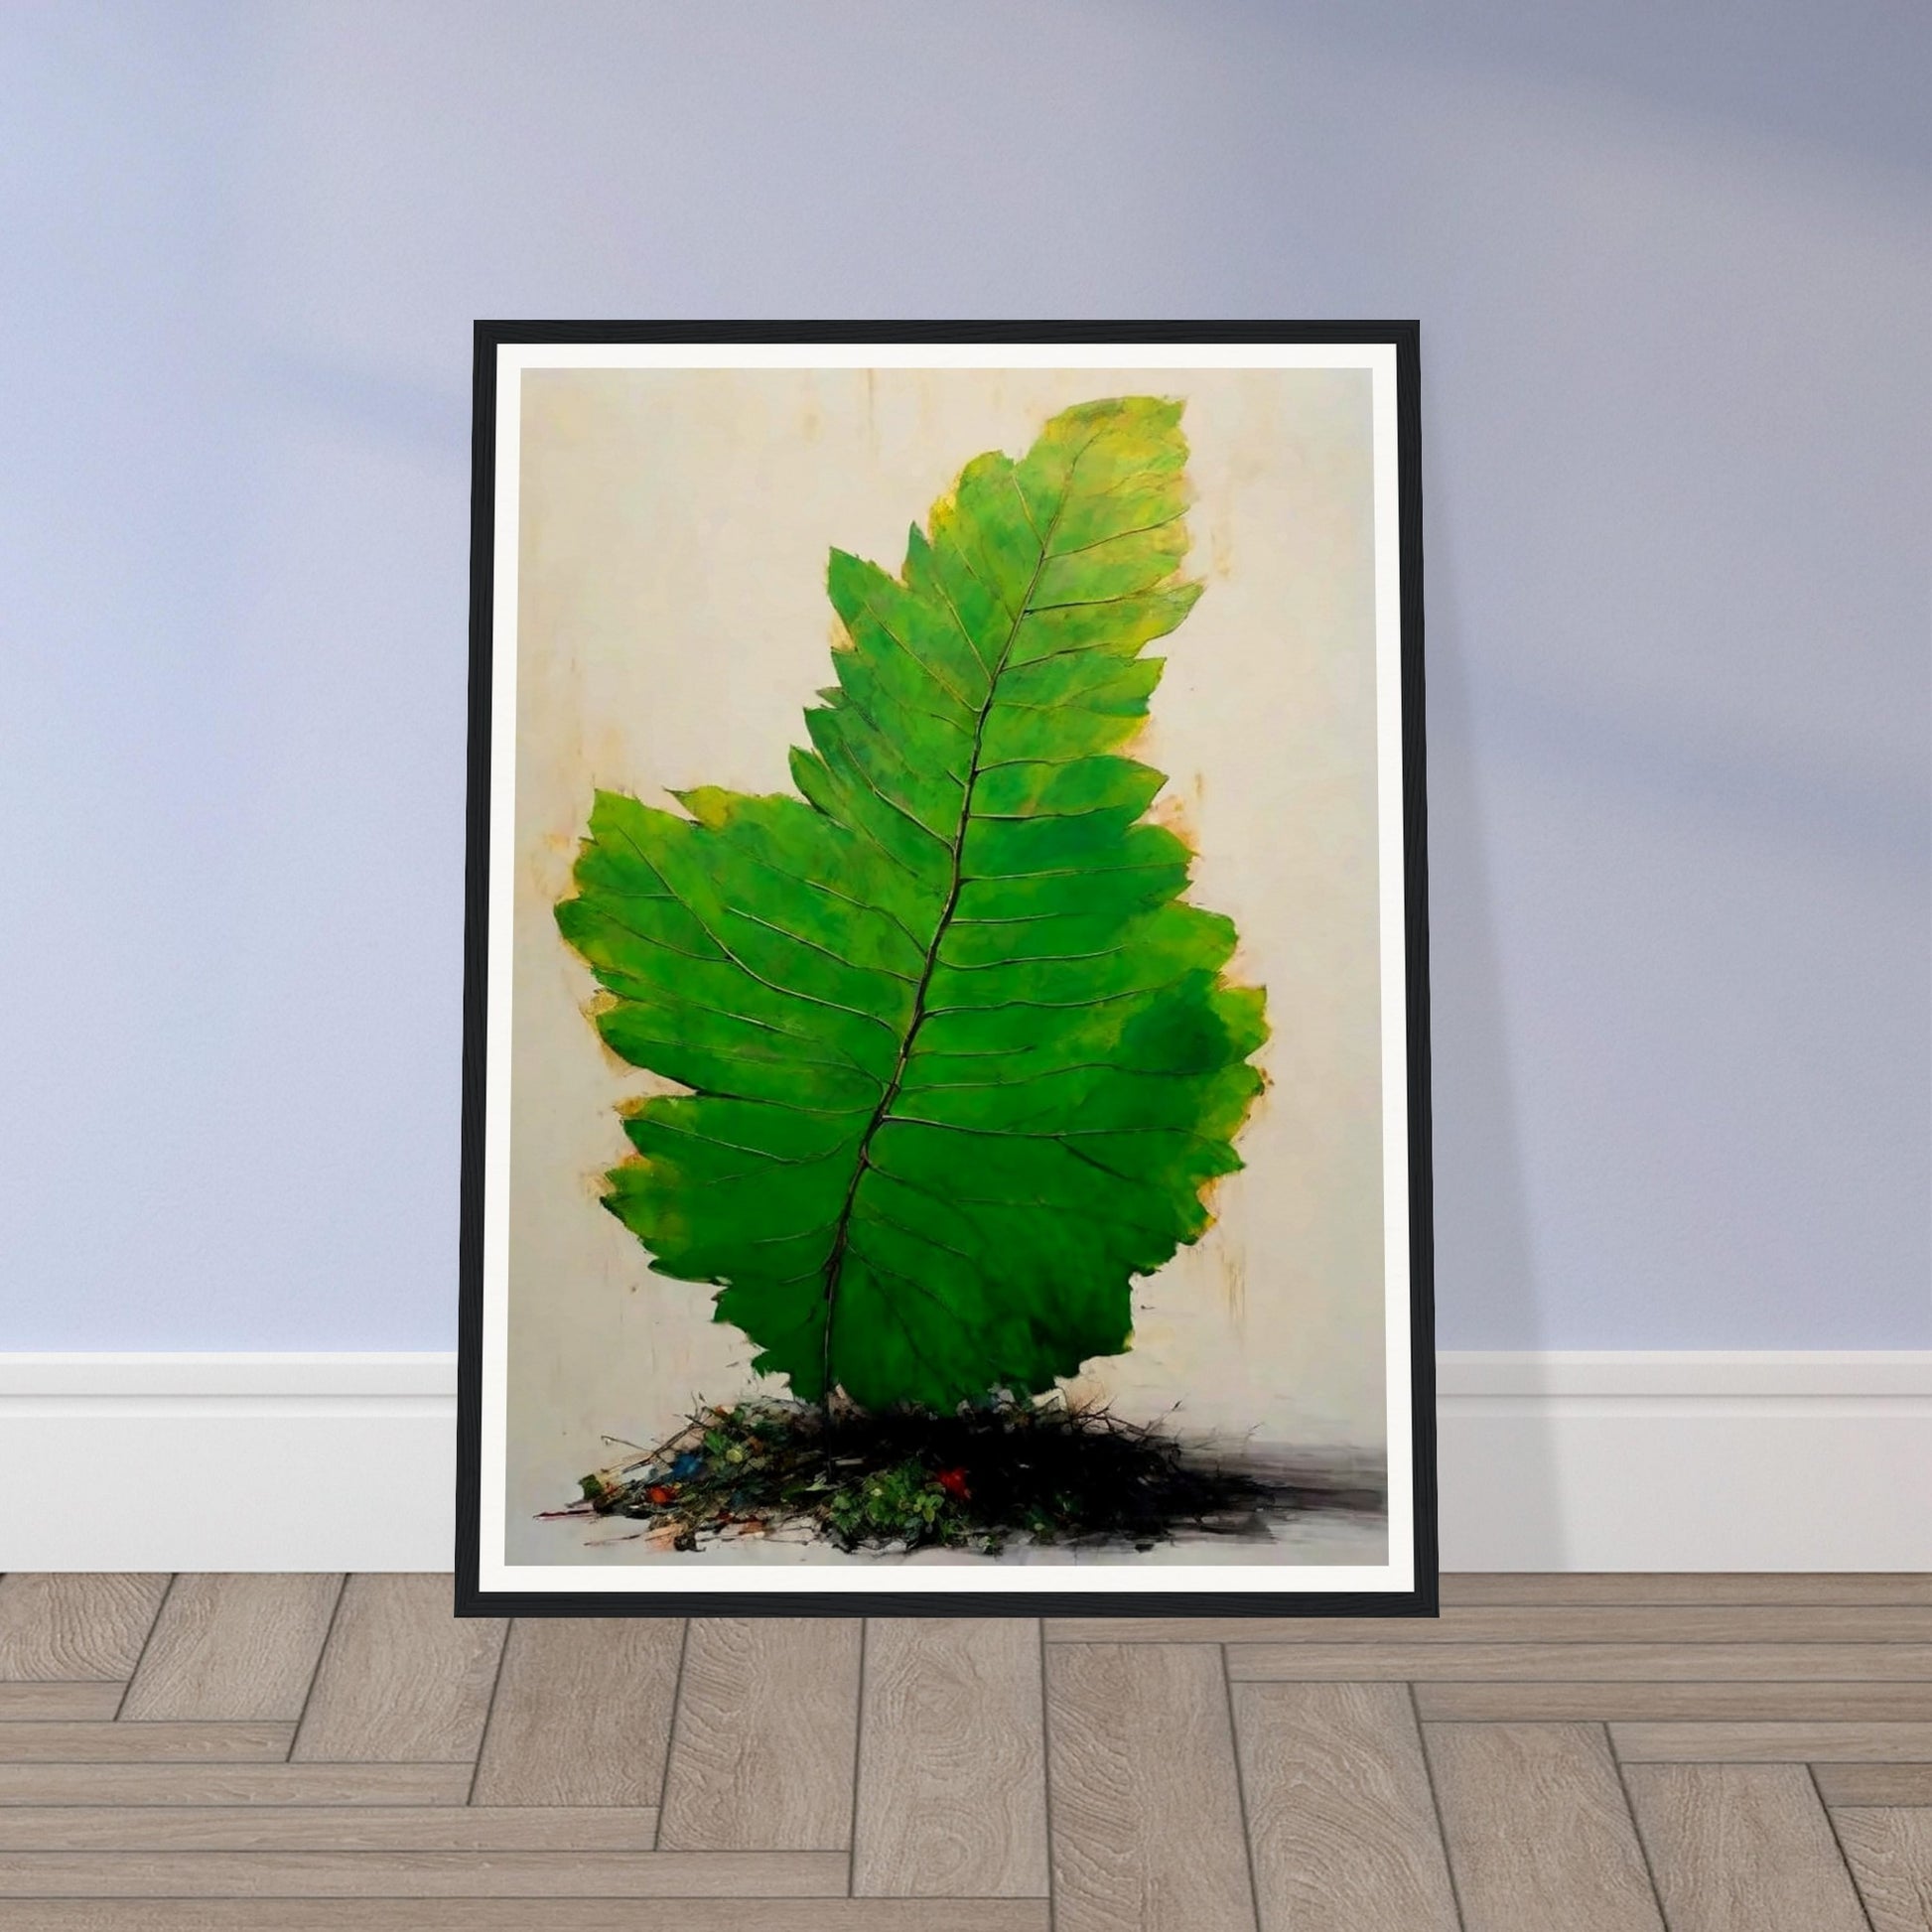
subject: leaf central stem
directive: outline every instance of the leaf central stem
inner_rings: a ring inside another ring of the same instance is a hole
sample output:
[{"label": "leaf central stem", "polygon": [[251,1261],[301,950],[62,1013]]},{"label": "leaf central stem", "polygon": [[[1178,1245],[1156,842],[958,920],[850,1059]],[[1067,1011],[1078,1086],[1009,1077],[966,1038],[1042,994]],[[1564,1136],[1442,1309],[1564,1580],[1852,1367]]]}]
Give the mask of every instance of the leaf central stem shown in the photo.
[{"label": "leaf central stem", "polygon": [[964,779],[958,824],[950,844],[949,884],[915,987],[910,1016],[891,1077],[860,1138],[858,1157],[837,1223],[825,1270],[821,1402],[829,1418],[833,1391],[833,1339],[834,1317],[859,1185],[870,1165],[870,1151],[879,1129],[897,1098],[918,1031],[925,1017],[925,1004],[942,942],[954,914],[962,887],[963,851],[980,764],[984,732],[1006,664],[1031,606],[1049,554],[1049,545],[1070,491],[1070,478],[1045,531],[1039,535],[1039,554],[996,662],[990,670],[987,695],[975,718],[971,752]]}]

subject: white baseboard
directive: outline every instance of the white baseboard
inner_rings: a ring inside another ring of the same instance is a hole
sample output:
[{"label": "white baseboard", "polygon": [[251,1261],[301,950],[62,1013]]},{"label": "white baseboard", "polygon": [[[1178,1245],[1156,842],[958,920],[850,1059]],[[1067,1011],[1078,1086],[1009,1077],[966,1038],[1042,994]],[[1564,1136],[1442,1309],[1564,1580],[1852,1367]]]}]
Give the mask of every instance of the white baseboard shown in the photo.
[{"label": "white baseboard", "polygon": [[455,1356],[346,1352],[330,1354],[0,1354],[0,1568],[16,1570],[228,1571],[447,1570],[454,1560]]},{"label": "white baseboard", "polygon": [[[1449,1353],[1439,1357],[1442,1549],[1445,1569],[1614,1571],[1932,1570],[1932,1352],[1708,1353]],[[455,1365],[448,1354],[0,1355],[0,1568],[27,1570],[442,1570],[453,1558]]]},{"label": "white baseboard", "polygon": [[1932,1352],[1449,1353],[1439,1357],[1441,1539],[1444,1569],[1571,1571],[1920,1571],[1932,1569]]}]

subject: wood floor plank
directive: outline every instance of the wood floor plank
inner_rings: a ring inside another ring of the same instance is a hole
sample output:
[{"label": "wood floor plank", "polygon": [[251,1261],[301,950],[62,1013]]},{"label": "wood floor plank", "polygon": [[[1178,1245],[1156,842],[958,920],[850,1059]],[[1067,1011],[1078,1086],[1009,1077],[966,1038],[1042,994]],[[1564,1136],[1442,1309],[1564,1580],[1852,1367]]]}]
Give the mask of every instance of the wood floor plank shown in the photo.
[{"label": "wood floor plank", "polygon": [[259,1762],[285,1759],[294,1734],[293,1722],[172,1722],[137,1723],[0,1722],[0,1766],[62,1762],[132,1763],[178,1761]]},{"label": "wood floor plank", "polygon": [[1048,1642],[1222,1641],[1232,1645],[1260,1642],[1293,1642],[1306,1645],[1528,1642],[1543,1643],[1840,1643],[1932,1644],[1932,1605],[1896,1604],[1736,1605],[1696,1603],[1669,1605],[1502,1605],[1445,1609],[1440,1618],[1383,1617],[1123,1618],[1096,1617],[1047,1619],[1044,1632]]},{"label": "wood floor plank", "polygon": [[1921,1573],[1445,1573],[1440,1582],[1444,1607],[1564,1604],[1617,1605],[1724,1604],[1932,1605],[1932,1576]]},{"label": "wood floor plank", "polygon": [[62,1721],[108,1722],[117,1716],[125,1685],[111,1680],[66,1682],[43,1680],[16,1682],[0,1681],[0,1721]]},{"label": "wood floor plank", "polygon": [[1413,1709],[1406,1687],[1384,1684],[1243,1684],[1234,1691],[1235,1731],[1243,1781],[1261,1932],[1359,1932],[1366,1927],[1401,1927],[1406,1932],[1457,1932],[1458,1920]]},{"label": "wood floor plank", "polygon": [[1932,1808],[1932,1763],[1868,1764],[1820,1762],[1811,1767],[1822,1798],[1829,1807],[1891,1807]]},{"label": "wood floor plank", "polygon": [[416,1853],[382,1852],[36,1853],[0,1852],[0,1897],[96,1896],[281,1899],[290,1896],[489,1898],[647,1897],[794,1898],[841,1896],[847,1891],[848,1862],[842,1853]]},{"label": "wood floor plank", "polygon": [[1257,1924],[1245,1849],[1239,1782],[1221,1659],[1214,1645],[1097,1645],[1053,1648],[1046,1657],[1048,1773],[1052,1834],[1054,1922],[1057,1932],[1254,1932]]},{"label": "wood floor plank", "polygon": [[474,1802],[488,1805],[590,1805],[656,1806],[661,1794],[682,1636],[680,1620],[649,1618],[573,1619],[524,1618],[510,1628],[478,1769]]},{"label": "wood floor plank", "polygon": [[1036,1622],[1015,1618],[880,1618],[866,1624],[852,1889],[860,1896],[1045,1897],[1048,1887],[1044,1773],[1041,1646]]},{"label": "wood floor plank", "polygon": [[244,1764],[174,1762],[138,1764],[90,1762],[0,1763],[0,1806],[264,1806],[462,1805],[469,1795],[473,1767],[459,1764],[381,1765],[293,1765],[280,1761]]},{"label": "wood floor plank", "polygon": [[1776,1721],[1750,1724],[1615,1724],[1609,1728],[1617,1756],[1625,1763],[1766,1762],[1850,1762],[1892,1763],[1932,1760],[1932,1723],[1841,1723]]},{"label": "wood floor plank", "polygon": [[126,1680],[133,1672],[170,1581],[166,1574],[12,1573],[0,1578],[0,1680]]},{"label": "wood floor plank", "polygon": [[1803,1927],[1805,1932],[1867,1932],[1858,1898],[1810,1776],[1802,1765],[1635,1765],[1626,1771],[1629,1796],[1672,1932],[1764,1932],[1767,1927]]},{"label": "wood floor plank", "polygon": [[1512,1682],[1420,1682],[1415,1686],[1420,1715],[1427,1721],[1617,1721],[1710,1722],[1767,1720],[1849,1721],[1907,1720],[1932,1721],[1932,1684],[1738,1681],[1714,1683]]},{"label": "wood floor plank", "polygon": [[702,1618],[689,1625],[664,1790],[659,1842],[667,1851],[845,1850],[851,1843],[860,1690],[861,1624],[852,1618],[761,1619]]},{"label": "wood floor plank", "polygon": [[506,1627],[501,1620],[455,1616],[449,1576],[396,1574],[356,1575],[345,1586],[295,1744],[294,1761],[421,1762],[447,1758],[474,1761],[481,1745]]},{"label": "wood floor plank", "polygon": [[339,1576],[249,1573],[180,1576],[163,1605],[122,1707],[123,1721],[299,1720],[344,1580]]},{"label": "wood floor plank", "polygon": [[1525,1643],[1341,1645],[1297,1643],[1229,1645],[1229,1674],[1234,1681],[1578,1681],[1694,1682],[1752,1681],[1932,1683],[1932,1646],[1876,1644],[1529,1644]]},{"label": "wood floor plank", "polygon": [[1617,1772],[1600,1726],[1577,1725],[1441,1724],[1423,1727],[1465,1932],[1662,1932],[1662,1921]]},{"label": "wood floor plank", "polygon": [[413,1897],[374,1899],[276,1899],[269,1929],[259,1899],[0,1900],[0,1932],[1050,1932],[1045,1901],[820,1899],[748,1900],[600,1898],[583,1900],[526,1898],[445,1900]]},{"label": "wood floor plank", "polygon": [[596,1852],[652,1850],[657,1814],[648,1808],[474,1807],[449,1803],[432,1805],[281,1805],[19,1807],[0,1808],[0,1851],[142,1852],[246,1851]]},{"label": "wood floor plank", "polygon": [[1834,1814],[1838,1837],[1871,1922],[1872,1932],[1924,1932],[1932,1923],[1932,1809],[1849,1807]]},{"label": "wood floor plank", "polygon": [[[1917,1576],[1451,1578],[1444,1619],[1054,1619],[1043,1663],[1035,1625],[1021,1619],[877,1619],[861,1645],[856,1621],[700,1620],[456,1620],[447,1577],[357,1577],[315,1617],[316,1578],[62,1578],[0,1580],[0,1932],[260,1932],[269,1898],[276,1932],[1048,1932],[1048,1863],[1062,1932],[1450,1932],[1459,1900],[1463,1932],[1662,1932],[1639,1824],[1674,1932],[1932,1932],[1932,1580]],[[1424,1759],[1405,1677],[1426,1719]]]}]

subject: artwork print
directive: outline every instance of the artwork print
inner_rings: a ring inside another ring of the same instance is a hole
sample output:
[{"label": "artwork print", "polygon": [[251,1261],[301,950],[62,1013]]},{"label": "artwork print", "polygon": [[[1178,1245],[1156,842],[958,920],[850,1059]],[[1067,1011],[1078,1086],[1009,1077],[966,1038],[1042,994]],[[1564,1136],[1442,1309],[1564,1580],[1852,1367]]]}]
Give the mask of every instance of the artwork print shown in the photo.
[{"label": "artwork print", "polygon": [[1435,1583],[1426,1384],[1426,1043],[1420,945],[1419,590],[1403,525],[1414,332],[1306,343],[1281,330],[1236,345],[1133,336],[903,338],[481,326],[460,1596],[475,1610],[1142,1609],[1430,1607]]}]

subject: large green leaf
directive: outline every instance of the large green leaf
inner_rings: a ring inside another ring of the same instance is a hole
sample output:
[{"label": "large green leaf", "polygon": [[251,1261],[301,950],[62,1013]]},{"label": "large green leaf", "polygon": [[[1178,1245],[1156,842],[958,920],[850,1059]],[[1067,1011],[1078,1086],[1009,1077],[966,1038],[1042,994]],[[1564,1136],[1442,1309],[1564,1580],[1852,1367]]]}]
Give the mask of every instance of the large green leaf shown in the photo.
[{"label": "large green leaf", "polygon": [[800,1398],[944,1407],[995,1389],[1032,1393],[1130,1343],[1130,1278],[1154,1271],[1207,1226],[1203,1187],[1241,1165],[1230,1144],[1261,1084],[1248,1059],[1265,1037],[1262,994],[1221,976],[1236,939],[1230,921],[1182,902],[1191,853],[1173,832],[1141,819],[1165,777],[1117,751],[1140,727],[1163,665],[1140,649],[1180,623],[1200,591],[1175,575],[1187,545],[1180,405],[1131,397],[1082,404],[1054,418],[1023,461],[981,455],[910,539],[899,577],[835,550],[827,586],[848,637],[791,770],[802,798],[701,789],[678,794],[687,816],[601,791],[558,923],[607,991],[596,1025],[617,1054],[692,1089],[629,1107],[623,1125],[637,1156],[612,1172],[606,1203],[650,1250],[657,1273],[718,1286],[717,1317],[739,1325]]}]

